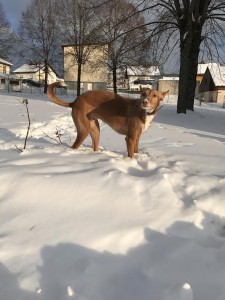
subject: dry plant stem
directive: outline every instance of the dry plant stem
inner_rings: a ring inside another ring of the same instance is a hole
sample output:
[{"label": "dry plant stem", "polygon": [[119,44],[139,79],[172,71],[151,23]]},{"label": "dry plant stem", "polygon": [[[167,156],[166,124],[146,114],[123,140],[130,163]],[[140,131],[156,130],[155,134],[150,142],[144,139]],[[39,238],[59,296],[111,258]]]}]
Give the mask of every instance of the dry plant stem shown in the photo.
[{"label": "dry plant stem", "polygon": [[24,146],[23,149],[19,148],[16,144],[15,146],[20,152],[24,152],[22,151],[26,149],[27,141],[29,134],[31,122],[29,112],[28,105],[28,101],[27,99],[23,99],[23,101],[17,100],[26,107],[26,111],[28,120],[28,125],[26,134],[24,142]]},{"label": "dry plant stem", "polygon": [[24,144],[23,150],[24,149],[26,149],[27,141],[29,134],[31,122],[29,113],[28,104],[28,100],[26,99],[24,99],[22,103],[25,105],[27,114],[28,121],[28,125],[25,139]]},{"label": "dry plant stem", "polygon": [[62,144],[61,137],[60,139],[60,134],[58,133],[58,129],[56,132],[56,137],[59,139],[54,138],[50,136],[44,132],[43,132],[45,136],[46,137],[57,142],[57,144]]}]

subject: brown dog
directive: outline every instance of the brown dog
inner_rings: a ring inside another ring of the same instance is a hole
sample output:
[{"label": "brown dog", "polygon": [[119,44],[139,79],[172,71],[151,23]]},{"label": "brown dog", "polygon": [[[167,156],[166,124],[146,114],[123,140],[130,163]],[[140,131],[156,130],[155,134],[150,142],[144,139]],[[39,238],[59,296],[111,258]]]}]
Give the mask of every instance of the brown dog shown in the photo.
[{"label": "brown dog", "polygon": [[125,98],[108,91],[88,91],[77,97],[74,102],[70,103],[65,102],[56,97],[54,90],[55,87],[62,87],[66,85],[61,82],[52,83],[48,88],[48,95],[51,100],[60,106],[72,108],[72,117],[77,130],[77,136],[72,148],[78,148],[90,133],[92,140],[92,146],[94,151],[98,151],[100,131],[98,119],[100,119],[117,132],[126,136],[126,144],[129,158],[133,158],[134,153],[138,153],[139,138],[144,131],[149,127],[159,108],[160,102],[168,92],[160,92],[148,89],[141,89],[141,99],[135,99]]}]

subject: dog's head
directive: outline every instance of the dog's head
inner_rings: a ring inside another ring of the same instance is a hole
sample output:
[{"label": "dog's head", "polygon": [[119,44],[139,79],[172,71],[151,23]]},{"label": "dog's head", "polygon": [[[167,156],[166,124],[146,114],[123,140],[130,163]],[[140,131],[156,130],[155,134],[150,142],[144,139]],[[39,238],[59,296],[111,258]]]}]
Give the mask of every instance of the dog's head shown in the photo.
[{"label": "dog's head", "polygon": [[161,92],[149,89],[150,88],[144,88],[140,87],[140,91],[141,105],[142,109],[148,110],[148,111],[152,112],[156,111],[160,104],[160,100],[161,102],[164,98],[166,94],[168,94],[169,91],[163,92]]}]

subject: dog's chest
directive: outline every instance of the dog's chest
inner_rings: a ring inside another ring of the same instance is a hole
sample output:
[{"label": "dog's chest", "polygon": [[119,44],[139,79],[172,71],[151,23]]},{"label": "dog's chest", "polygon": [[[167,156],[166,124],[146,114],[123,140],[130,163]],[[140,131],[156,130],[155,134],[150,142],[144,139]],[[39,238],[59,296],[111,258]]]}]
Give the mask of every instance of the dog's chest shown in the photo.
[{"label": "dog's chest", "polygon": [[154,114],[149,114],[151,115],[147,114],[146,113],[145,120],[145,121],[142,126],[142,133],[144,132],[149,128],[154,117]]}]

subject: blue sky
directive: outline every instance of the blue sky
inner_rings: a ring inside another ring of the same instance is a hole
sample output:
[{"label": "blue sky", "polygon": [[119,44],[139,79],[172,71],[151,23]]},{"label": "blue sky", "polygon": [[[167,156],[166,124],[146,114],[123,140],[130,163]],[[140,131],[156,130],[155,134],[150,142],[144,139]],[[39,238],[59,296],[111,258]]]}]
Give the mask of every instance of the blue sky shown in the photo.
[{"label": "blue sky", "polygon": [[20,21],[21,12],[25,10],[28,4],[31,3],[32,0],[0,0],[1,4],[2,3],[4,11],[11,24],[14,29],[16,29],[19,19]]}]

